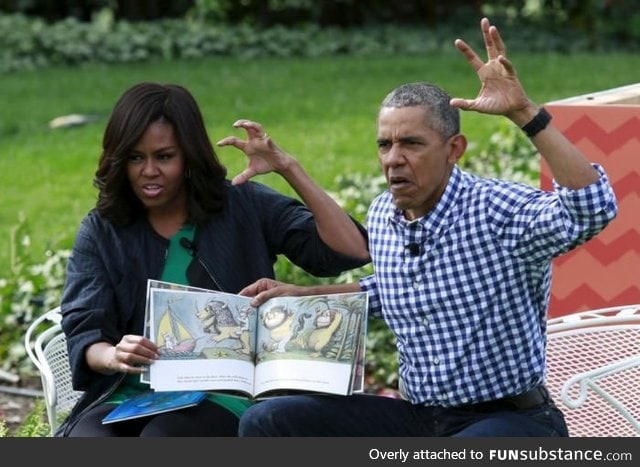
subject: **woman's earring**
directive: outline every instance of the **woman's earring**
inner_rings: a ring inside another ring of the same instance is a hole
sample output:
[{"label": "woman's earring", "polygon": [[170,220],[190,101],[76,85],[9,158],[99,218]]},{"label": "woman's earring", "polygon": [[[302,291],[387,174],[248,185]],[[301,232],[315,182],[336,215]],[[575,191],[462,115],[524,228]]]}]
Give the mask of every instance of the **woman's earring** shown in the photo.
[{"label": "woman's earring", "polygon": [[186,169],[184,174],[184,178],[186,179],[190,179],[191,177],[191,171],[190,169]]}]

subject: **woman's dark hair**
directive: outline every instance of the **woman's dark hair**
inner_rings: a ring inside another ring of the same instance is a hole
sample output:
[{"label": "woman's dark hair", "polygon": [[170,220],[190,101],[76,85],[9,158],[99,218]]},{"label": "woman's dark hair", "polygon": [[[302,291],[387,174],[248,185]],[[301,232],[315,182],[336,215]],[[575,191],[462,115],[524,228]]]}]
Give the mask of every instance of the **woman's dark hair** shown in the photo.
[{"label": "woman's dark hair", "polygon": [[184,88],[178,85],[165,85],[147,82],[134,85],[123,93],[113,109],[103,137],[103,148],[93,182],[99,191],[96,207],[100,214],[116,224],[124,225],[132,222],[144,213],[144,206],[135,195],[128,180],[126,171],[128,156],[150,124],[163,119],[173,126],[175,136],[185,158],[185,175],[188,179],[186,185],[188,196],[188,216],[190,221],[199,225],[212,213],[221,209],[224,200],[226,169],[219,161],[208,136],[200,110],[193,96]]}]

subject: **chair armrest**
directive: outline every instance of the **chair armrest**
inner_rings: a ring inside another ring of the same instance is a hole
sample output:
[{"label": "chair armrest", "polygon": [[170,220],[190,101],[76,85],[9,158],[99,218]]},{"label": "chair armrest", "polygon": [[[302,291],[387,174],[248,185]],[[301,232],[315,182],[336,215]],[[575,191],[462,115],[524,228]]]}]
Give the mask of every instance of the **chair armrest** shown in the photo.
[{"label": "chair armrest", "polygon": [[36,344],[36,334],[41,323],[45,321],[50,321],[52,324],[57,325],[61,323],[61,318],[60,307],[58,306],[46,312],[35,319],[27,328],[24,339],[24,348],[29,358],[36,367],[40,373],[43,371],[43,365],[40,356],[36,355],[34,347]]},{"label": "chair armrest", "polygon": [[[640,355],[636,355],[592,370],[580,373],[568,379],[563,385],[561,391],[561,398],[563,403],[568,407],[572,409],[580,408],[585,402],[589,394],[589,389],[597,394],[634,426],[635,430],[640,434],[640,423],[628,409],[610,393],[597,384],[600,379],[635,368],[640,366]],[[571,396],[569,393],[572,387],[577,384],[579,389],[577,396]]]}]

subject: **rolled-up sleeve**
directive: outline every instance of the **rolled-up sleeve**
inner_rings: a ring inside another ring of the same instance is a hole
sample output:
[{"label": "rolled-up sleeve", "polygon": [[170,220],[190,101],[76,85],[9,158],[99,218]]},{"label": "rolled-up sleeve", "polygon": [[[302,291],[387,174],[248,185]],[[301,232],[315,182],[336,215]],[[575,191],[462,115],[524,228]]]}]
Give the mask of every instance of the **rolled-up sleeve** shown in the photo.
[{"label": "rolled-up sleeve", "polygon": [[515,190],[501,184],[496,184],[489,199],[488,212],[493,228],[504,247],[515,255],[530,261],[546,261],[573,249],[592,238],[600,232],[617,216],[618,208],[615,193],[603,168],[597,164],[593,164],[599,175],[598,181],[579,189],[572,189],[559,185],[554,180],[554,192],[548,192],[525,187]]},{"label": "rolled-up sleeve", "polygon": [[368,294],[368,305],[369,315],[378,318],[382,318],[382,306],[379,295],[378,290],[376,278],[374,274],[372,274],[359,279],[359,284],[360,288]]}]

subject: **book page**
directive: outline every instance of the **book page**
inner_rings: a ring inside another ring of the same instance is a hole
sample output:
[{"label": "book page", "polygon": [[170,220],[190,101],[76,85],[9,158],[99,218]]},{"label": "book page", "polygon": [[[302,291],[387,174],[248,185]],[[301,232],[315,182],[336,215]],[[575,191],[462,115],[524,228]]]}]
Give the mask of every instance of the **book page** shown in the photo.
[{"label": "book page", "polygon": [[368,324],[367,317],[365,316],[362,321],[362,327],[357,348],[357,352],[352,371],[351,389],[350,393],[363,393],[365,388],[366,362],[366,340]]},{"label": "book page", "polygon": [[158,391],[189,390],[229,390],[245,392],[251,394],[253,386],[253,367],[256,325],[256,310],[249,305],[250,298],[220,292],[159,289],[151,288],[150,293],[150,337],[159,347],[160,357],[150,367],[150,383],[152,388]]},{"label": "book page", "polygon": [[[147,284],[147,290],[145,312],[144,326],[143,336],[151,340],[151,336],[150,295],[152,289],[158,289],[156,288],[164,289],[198,291],[210,292],[209,290],[200,288],[151,279],[148,279]],[[149,366],[145,366],[145,370],[141,375],[140,382],[146,384],[150,384],[150,373]]]},{"label": "book page", "polygon": [[283,389],[313,391],[337,394],[350,394],[353,388],[354,372],[357,366],[363,363],[361,348],[363,326],[366,330],[366,319],[368,302],[366,292],[357,293],[294,297],[276,297],[259,306],[258,321],[255,392],[258,396],[267,391]]}]

